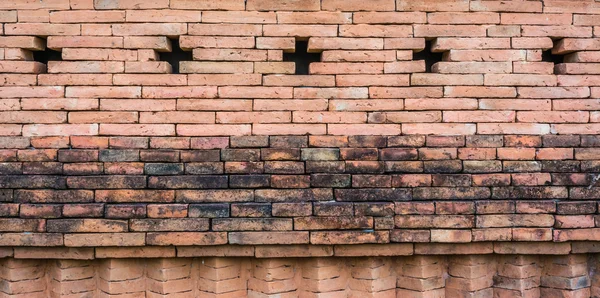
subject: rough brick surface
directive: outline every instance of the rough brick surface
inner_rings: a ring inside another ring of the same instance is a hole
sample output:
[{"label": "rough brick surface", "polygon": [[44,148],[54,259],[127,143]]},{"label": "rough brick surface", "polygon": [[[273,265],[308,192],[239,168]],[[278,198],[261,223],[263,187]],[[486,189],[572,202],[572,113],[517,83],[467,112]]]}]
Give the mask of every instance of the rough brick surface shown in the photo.
[{"label": "rough brick surface", "polygon": [[[154,257],[192,256],[201,245],[206,256],[324,257],[311,263],[270,260],[239,265],[202,264],[210,274],[200,277],[188,272],[193,265],[168,261],[144,264],[144,271],[121,272],[138,264],[116,260],[90,265],[84,262],[51,264],[50,282],[43,290],[57,297],[96,291],[86,284],[71,293],[63,284],[87,279],[88,266],[100,266],[103,276],[96,284],[105,296],[181,297],[202,292],[205,297],[235,297],[232,287],[253,297],[291,296],[332,297],[338,294],[353,297],[490,297],[580,297],[598,294],[597,277],[560,271],[564,263],[583,273],[596,265],[571,257],[547,263],[532,258],[488,260],[457,256],[416,258],[400,269],[379,258],[330,264],[326,257],[337,255],[385,257],[414,254],[558,254],[599,252],[600,229],[600,2],[592,0],[565,1],[395,0],[225,0],[203,1],[181,0],[13,0],[0,2],[0,255],[51,258],[61,252],[73,259],[133,253]],[[2,294],[33,297],[43,285],[32,281],[10,280]],[[319,273],[306,277],[298,272],[271,281],[271,275],[295,267]],[[418,274],[426,271],[446,276],[445,282]],[[343,274],[326,278],[338,266]]]}]

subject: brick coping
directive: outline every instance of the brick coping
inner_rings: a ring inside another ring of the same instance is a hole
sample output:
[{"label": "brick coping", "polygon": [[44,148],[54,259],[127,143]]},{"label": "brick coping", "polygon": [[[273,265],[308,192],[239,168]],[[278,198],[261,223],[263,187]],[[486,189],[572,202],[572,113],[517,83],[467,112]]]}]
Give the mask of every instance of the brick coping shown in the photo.
[{"label": "brick coping", "polygon": [[484,242],[459,244],[451,243],[413,243],[379,244],[337,245],[267,245],[247,246],[233,245],[211,246],[176,246],[162,247],[156,246],[134,247],[97,247],[93,248],[71,247],[0,247],[0,258],[31,259],[79,259],[84,260],[114,258],[175,258],[198,257],[245,257],[268,258],[321,257],[371,257],[394,256],[429,255],[476,255],[487,254],[510,255],[560,255],[594,253],[600,253],[600,242],[575,242],[553,243],[527,242]]}]

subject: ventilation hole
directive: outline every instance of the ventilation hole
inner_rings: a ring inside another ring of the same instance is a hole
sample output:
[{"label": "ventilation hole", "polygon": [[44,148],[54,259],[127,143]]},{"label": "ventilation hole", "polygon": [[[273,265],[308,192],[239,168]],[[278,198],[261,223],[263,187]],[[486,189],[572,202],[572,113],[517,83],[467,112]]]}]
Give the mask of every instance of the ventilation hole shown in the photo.
[{"label": "ventilation hole", "polygon": [[62,61],[62,54],[61,52],[46,48],[45,50],[41,51],[33,51],[33,60],[41,63],[46,64],[50,61]]},{"label": "ventilation hole", "polygon": [[179,74],[179,61],[193,61],[193,56],[191,51],[185,51],[180,48],[179,43],[179,39],[171,39],[172,47],[172,52],[159,52],[159,57],[160,61],[165,61],[170,63],[172,67],[172,74]]},{"label": "ventilation hole", "polygon": [[321,62],[321,53],[308,53],[307,49],[308,47],[308,41],[296,40],[295,49],[295,53],[283,53],[283,61],[291,62],[295,62],[295,75],[309,75],[309,67],[310,63],[315,62]]},{"label": "ventilation hole", "polygon": [[432,67],[434,64],[443,60],[443,54],[441,51],[440,53],[434,52],[431,51],[431,41],[426,41],[425,48],[425,49],[419,52],[415,53],[413,53],[413,60],[425,60],[426,68],[426,72],[430,74]]},{"label": "ventilation hole", "polygon": [[[552,54],[552,52],[551,50],[547,50],[542,52],[542,61],[545,62],[550,62],[554,63],[555,66],[564,62],[564,55],[560,55]],[[555,69],[554,73],[556,73],[556,68],[553,69]]]}]

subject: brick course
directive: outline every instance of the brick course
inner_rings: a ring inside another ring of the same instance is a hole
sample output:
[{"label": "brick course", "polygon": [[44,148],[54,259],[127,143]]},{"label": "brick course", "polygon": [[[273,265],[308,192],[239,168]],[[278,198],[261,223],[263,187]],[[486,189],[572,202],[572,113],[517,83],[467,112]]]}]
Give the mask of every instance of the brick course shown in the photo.
[{"label": "brick course", "polygon": [[[579,285],[590,282],[559,270],[567,264],[583,272],[594,265],[573,257],[545,262],[544,271],[527,274],[538,255],[555,249],[563,253],[596,253],[600,234],[600,20],[600,2],[592,0],[567,1],[391,0],[304,0],[296,1],[250,0],[191,1],[187,0],[17,0],[0,2],[0,257],[31,250],[46,259],[39,245],[76,256],[84,252],[96,255],[127,254],[126,247],[150,257],[193,257],[200,245],[208,256],[251,256],[267,258],[307,256],[368,256],[380,250],[388,255],[485,253],[533,255],[497,260],[497,272],[480,264],[493,262],[487,259],[457,257],[448,261],[455,270],[448,271],[445,287],[410,268],[380,270],[379,279],[357,277],[362,269],[380,266],[378,259],[344,262],[343,285],[332,283],[329,291],[363,297],[414,296],[486,297],[585,296],[596,295],[598,284],[582,290]],[[289,275],[278,284],[261,276],[245,276],[250,267],[236,269],[249,286],[232,296],[272,297],[279,286],[302,295],[325,293],[325,282],[315,276]],[[319,259],[300,265],[269,260],[251,265],[262,274],[288,266],[327,273],[342,265]],[[153,296],[166,295],[170,286],[158,276],[132,275],[130,287],[145,283]],[[291,55],[301,56],[301,45],[321,59],[308,65],[308,74],[298,75]],[[438,260],[431,257],[409,261],[406,266],[436,267]],[[233,274],[230,267],[214,261],[208,275]],[[220,297],[219,285],[211,285],[206,297]],[[119,291],[108,283],[101,290],[108,295]],[[71,265],[58,263],[54,275]],[[216,280],[200,275],[202,285]],[[166,262],[155,266],[192,266]],[[107,269],[123,265],[111,259]],[[302,277],[310,286],[297,286]],[[189,285],[178,285],[184,293]]]}]

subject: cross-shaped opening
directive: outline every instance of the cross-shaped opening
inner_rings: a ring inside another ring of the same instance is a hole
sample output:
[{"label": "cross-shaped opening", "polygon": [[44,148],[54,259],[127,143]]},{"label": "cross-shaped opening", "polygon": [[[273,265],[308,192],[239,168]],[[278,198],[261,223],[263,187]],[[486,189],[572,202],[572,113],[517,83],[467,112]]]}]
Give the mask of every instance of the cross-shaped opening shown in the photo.
[{"label": "cross-shaped opening", "polygon": [[172,52],[160,52],[159,55],[160,61],[165,61],[170,63],[172,67],[172,74],[179,74],[179,61],[192,61],[192,51],[184,51],[179,45],[179,39],[171,39],[172,48]]},{"label": "cross-shaped opening", "polygon": [[295,63],[295,75],[309,75],[309,67],[310,63],[315,62],[321,62],[321,53],[310,53],[307,51],[308,45],[308,40],[300,40],[296,39],[295,48],[295,53],[283,53],[283,61]]},{"label": "cross-shaped opening", "polygon": [[45,50],[39,51],[33,51],[33,57],[34,61],[46,64],[50,61],[62,61],[62,53],[59,51],[57,51],[47,48]]},{"label": "cross-shaped opening", "polygon": [[442,61],[443,59],[443,52],[432,52],[431,49],[431,41],[426,41],[426,42],[424,50],[421,51],[416,53],[413,53],[413,60],[425,60],[426,67],[426,71],[427,73],[431,73],[432,66],[436,63]]}]

